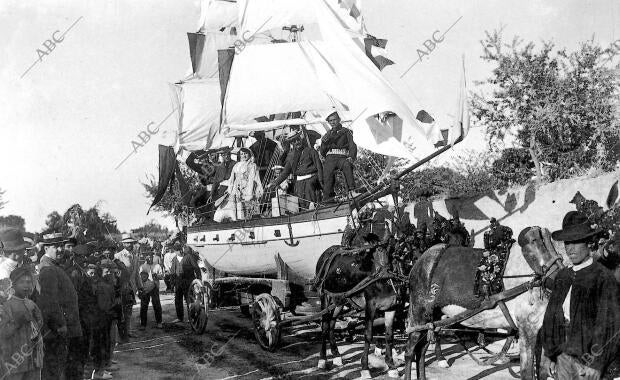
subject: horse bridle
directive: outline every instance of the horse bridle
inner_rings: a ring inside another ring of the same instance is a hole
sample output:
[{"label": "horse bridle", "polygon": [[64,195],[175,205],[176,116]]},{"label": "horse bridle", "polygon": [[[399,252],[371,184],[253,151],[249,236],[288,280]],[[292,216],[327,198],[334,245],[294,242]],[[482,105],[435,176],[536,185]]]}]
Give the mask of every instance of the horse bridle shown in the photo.
[{"label": "horse bridle", "polygon": [[[545,286],[544,285],[547,279],[551,278],[553,276],[560,270],[564,267],[563,263],[562,258],[557,252],[554,247],[553,252],[555,252],[554,256],[546,262],[542,264],[541,269],[542,273],[540,277],[541,285]],[[547,251],[551,251],[550,247],[546,247],[545,237],[542,234],[542,229],[537,226],[532,228],[537,228]]]}]

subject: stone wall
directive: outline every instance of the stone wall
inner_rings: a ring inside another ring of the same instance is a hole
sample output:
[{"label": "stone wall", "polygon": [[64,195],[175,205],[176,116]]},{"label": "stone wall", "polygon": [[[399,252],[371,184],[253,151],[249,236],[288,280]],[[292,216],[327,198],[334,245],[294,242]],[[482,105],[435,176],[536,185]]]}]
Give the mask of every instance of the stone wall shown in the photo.
[{"label": "stone wall", "polygon": [[620,171],[591,178],[576,178],[545,184],[537,188],[532,184],[503,191],[495,191],[485,195],[467,198],[459,198],[437,199],[409,204],[404,210],[410,214],[411,221],[417,226],[421,222],[425,221],[430,227],[434,213],[438,213],[445,217],[453,216],[457,211],[461,220],[472,235],[475,247],[483,247],[482,235],[488,227],[490,218],[495,217],[500,223],[513,229],[515,238],[524,227],[531,226],[545,227],[552,231],[560,229],[564,215],[569,211],[576,210],[575,205],[570,202],[578,190],[587,198],[596,200],[603,208],[610,189],[614,182],[620,179]]}]

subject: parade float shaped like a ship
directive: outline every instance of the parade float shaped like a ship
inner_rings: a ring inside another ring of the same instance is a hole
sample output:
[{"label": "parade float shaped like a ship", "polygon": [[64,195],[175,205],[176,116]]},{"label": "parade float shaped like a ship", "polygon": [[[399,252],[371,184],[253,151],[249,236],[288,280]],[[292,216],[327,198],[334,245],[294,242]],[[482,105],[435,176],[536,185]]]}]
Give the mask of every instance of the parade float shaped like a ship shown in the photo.
[{"label": "parade float shaped like a ship", "polygon": [[[271,137],[287,132],[291,127],[323,133],[330,129],[324,118],[336,110],[359,147],[390,157],[407,159],[419,164],[445,151],[463,136],[463,125],[455,123],[446,139],[448,145],[438,149],[436,143],[442,137],[426,112],[412,107],[405,102],[383,76],[380,69],[393,62],[376,52],[377,47],[385,47],[386,42],[367,33],[359,0],[202,0],[198,33],[188,33],[192,71],[184,80],[171,85],[178,122],[174,147],[160,147],[160,188],[165,190],[175,171],[179,174],[177,158],[185,152],[231,146],[245,139],[253,131],[267,131]],[[208,266],[226,274],[226,278],[217,278],[217,282],[259,282],[262,277],[272,289],[281,288],[280,302],[288,304],[288,285],[294,276],[301,285],[314,277],[316,262],[325,249],[339,243],[348,222],[355,223],[356,208],[390,193],[390,184],[386,181],[353,198],[327,205],[317,204],[314,209],[293,213],[279,212],[275,216],[221,223],[209,222],[187,227],[187,244],[197,251]],[[467,114],[462,107],[456,119],[462,116]]]}]

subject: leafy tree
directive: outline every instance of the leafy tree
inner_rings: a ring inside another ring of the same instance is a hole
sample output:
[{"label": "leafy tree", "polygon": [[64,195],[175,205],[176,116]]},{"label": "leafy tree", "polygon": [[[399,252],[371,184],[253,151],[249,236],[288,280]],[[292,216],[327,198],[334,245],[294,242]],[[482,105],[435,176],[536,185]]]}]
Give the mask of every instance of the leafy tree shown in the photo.
[{"label": "leafy tree", "polygon": [[493,90],[491,95],[475,94],[472,103],[473,113],[479,125],[486,127],[491,146],[501,146],[504,139],[509,136],[515,137],[517,146],[528,149],[540,179],[544,170],[551,180],[569,177],[591,167],[610,170],[620,158],[620,124],[616,115],[618,104],[618,77],[608,59],[608,51],[595,44],[592,40],[582,43],[577,51],[569,52],[565,49],[554,52],[554,45],[546,41],[538,50],[533,42],[525,44],[516,36],[509,45],[503,42],[502,31],[486,32],[486,37],[481,43],[483,50],[482,60],[496,65],[491,77],[482,83]]},{"label": "leafy tree", "polygon": [[529,151],[524,148],[506,148],[501,152],[501,156],[492,163],[492,173],[500,187],[504,188],[513,185],[523,185],[531,179],[534,166]]},{"label": "leafy tree", "polygon": [[15,215],[9,215],[5,216],[0,216],[0,229],[11,227],[20,229],[23,232],[25,232],[25,221],[23,217]]},{"label": "leafy tree", "polygon": [[63,232],[64,224],[63,217],[56,211],[52,211],[47,217],[45,223],[46,226],[41,233],[45,234],[57,232]]},{"label": "leafy tree", "polygon": [[135,229],[130,230],[134,236],[153,238],[160,240],[164,240],[169,236],[170,232],[167,228],[160,225],[153,220],[151,220],[145,225]]},{"label": "leafy tree", "polygon": [[95,240],[101,241],[110,236],[119,233],[116,223],[116,219],[107,212],[101,214],[97,205],[85,211],[80,204],[73,204],[62,216],[56,211],[51,212],[46,219],[46,226],[42,233],[60,232],[68,236],[77,236],[79,243]]},{"label": "leafy tree", "polygon": [[[173,184],[167,190],[164,196],[160,202],[151,209],[161,212],[166,216],[173,216],[178,227],[179,220],[183,220],[187,225],[194,212],[188,208],[186,204],[188,200],[182,199],[177,179],[175,177]],[[189,187],[190,194],[193,194],[201,188],[201,185],[197,174],[181,164],[180,169],[182,174]],[[142,183],[146,191],[145,195],[151,203],[157,193],[158,183],[154,176],[146,176],[146,182]]]}]

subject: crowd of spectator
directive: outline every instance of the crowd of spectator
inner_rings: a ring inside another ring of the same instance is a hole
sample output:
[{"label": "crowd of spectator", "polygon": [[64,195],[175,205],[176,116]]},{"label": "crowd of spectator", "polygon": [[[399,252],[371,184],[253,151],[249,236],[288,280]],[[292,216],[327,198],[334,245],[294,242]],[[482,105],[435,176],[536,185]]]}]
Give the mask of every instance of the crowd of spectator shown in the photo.
[{"label": "crowd of spectator", "polygon": [[179,238],[164,244],[140,244],[128,234],[123,234],[121,242],[113,242],[78,244],[76,238],[67,238],[59,233],[44,235],[43,240],[35,244],[24,237],[20,230],[9,228],[0,232],[0,347],[0,378],[4,380],[21,379],[112,379],[119,368],[114,356],[114,348],[135,338],[132,322],[132,309],[140,300],[139,330],[145,330],[148,325],[148,307],[152,304],[155,317],[153,328],[162,329],[162,308],[160,300],[160,280],[164,280],[167,292],[175,293],[178,322],[183,322],[183,293],[187,289],[183,266],[196,278],[200,278],[197,255],[191,254],[184,261],[184,254],[192,251]]}]

